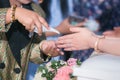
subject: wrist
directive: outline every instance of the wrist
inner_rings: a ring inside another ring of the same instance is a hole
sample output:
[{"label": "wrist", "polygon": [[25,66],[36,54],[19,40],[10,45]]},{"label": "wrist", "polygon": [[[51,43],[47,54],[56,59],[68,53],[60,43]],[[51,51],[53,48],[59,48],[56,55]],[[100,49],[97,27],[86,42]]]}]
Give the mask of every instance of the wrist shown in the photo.
[{"label": "wrist", "polygon": [[17,7],[16,10],[15,15],[15,19],[18,20],[18,18],[20,15],[19,16],[20,8],[22,7]]},{"label": "wrist", "polygon": [[97,39],[94,44],[94,50],[97,52],[101,52],[100,48],[99,47],[99,46],[101,39],[105,39],[105,36],[97,36]]},{"label": "wrist", "polygon": [[97,40],[97,35],[93,34],[92,35],[89,40],[89,46],[90,48],[94,48],[94,45]]}]

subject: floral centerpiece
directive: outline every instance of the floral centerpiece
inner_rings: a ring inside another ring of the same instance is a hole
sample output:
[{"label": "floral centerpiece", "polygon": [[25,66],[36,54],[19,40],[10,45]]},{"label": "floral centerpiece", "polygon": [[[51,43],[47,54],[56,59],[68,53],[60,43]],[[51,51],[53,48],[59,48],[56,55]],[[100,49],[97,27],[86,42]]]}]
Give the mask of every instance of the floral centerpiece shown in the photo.
[{"label": "floral centerpiece", "polygon": [[59,61],[53,61],[49,62],[46,64],[40,65],[38,69],[36,75],[35,73],[35,77],[34,80],[73,80],[74,76],[72,76],[73,69],[72,71],[73,66],[80,66],[81,64],[80,60],[74,59],[75,58],[71,58],[66,62],[61,60]]}]

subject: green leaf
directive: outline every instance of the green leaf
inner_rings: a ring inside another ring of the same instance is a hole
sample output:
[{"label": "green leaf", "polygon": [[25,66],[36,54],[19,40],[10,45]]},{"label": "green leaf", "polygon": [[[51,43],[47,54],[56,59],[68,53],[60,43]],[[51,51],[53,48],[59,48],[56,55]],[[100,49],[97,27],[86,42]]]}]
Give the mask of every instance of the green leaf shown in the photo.
[{"label": "green leaf", "polygon": [[77,65],[81,65],[81,61],[79,60],[77,60]]}]

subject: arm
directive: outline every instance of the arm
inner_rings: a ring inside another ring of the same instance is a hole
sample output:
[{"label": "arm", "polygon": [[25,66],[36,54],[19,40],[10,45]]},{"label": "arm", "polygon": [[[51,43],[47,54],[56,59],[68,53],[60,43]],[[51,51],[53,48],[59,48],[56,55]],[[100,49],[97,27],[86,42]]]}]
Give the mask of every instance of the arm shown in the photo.
[{"label": "arm", "polygon": [[[69,21],[69,17],[65,19],[57,26],[54,28],[57,30],[63,35],[69,34],[72,33],[69,29],[69,28],[76,27],[82,27],[84,24],[84,22],[81,22],[76,25],[71,25]],[[45,33],[46,37],[53,36],[57,35],[57,33],[51,32],[47,32]]]},{"label": "arm", "polygon": [[[96,35],[92,32],[85,28],[71,28],[70,30],[75,33],[69,35],[65,35],[65,36],[59,38],[57,42],[57,47],[61,48],[65,48],[63,49],[67,51],[77,50],[81,50],[85,49],[94,48],[95,46],[95,44],[98,39],[98,37],[97,37],[98,35]],[[105,37],[104,39],[100,39],[99,44],[98,42],[97,49],[99,49],[101,51],[111,54],[116,55],[120,55],[120,38],[115,38]]]},{"label": "arm", "polygon": [[106,39],[101,39],[98,46],[99,50],[103,51],[104,52],[109,53],[115,55],[119,55],[120,57],[120,38],[104,38]]},{"label": "arm", "polygon": [[[67,18],[64,20],[57,26],[54,28],[57,30],[62,34],[68,34],[72,32],[68,29],[71,27],[76,27],[71,25],[70,25],[68,21],[69,18]],[[47,32],[45,33],[46,37],[50,36],[54,36],[58,34],[57,33],[51,32]]]}]

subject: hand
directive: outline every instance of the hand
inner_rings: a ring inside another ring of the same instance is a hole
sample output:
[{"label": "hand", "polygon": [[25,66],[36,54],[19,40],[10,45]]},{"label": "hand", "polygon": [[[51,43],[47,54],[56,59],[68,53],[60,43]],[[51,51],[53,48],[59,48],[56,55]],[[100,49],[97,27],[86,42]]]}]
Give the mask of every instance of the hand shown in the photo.
[{"label": "hand", "polygon": [[114,29],[110,31],[106,31],[102,34],[108,37],[120,37],[120,27],[114,27]]},{"label": "hand", "polygon": [[64,50],[69,51],[75,50],[79,50],[88,49],[92,47],[93,49],[95,41],[97,38],[96,38],[94,33],[90,31],[86,28],[70,28],[70,32],[71,31],[74,33],[72,34],[66,35],[58,38],[58,41],[56,43],[57,47],[60,48],[64,48]]},{"label": "hand", "polygon": [[45,52],[46,55],[53,56],[54,57],[59,55],[63,55],[63,53],[60,49],[56,47],[55,42],[56,41],[50,41],[44,40],[41,45],[40,47],[44,54]]},{"label": "hand", "polygon": [[69,19],[70,18],[67,18],[63,20],[56,28],[61,34],[67,34],[72,33],[70,30],[70,28],[75,27],[83,27],[85,22],[86,21],[81,22],[76,25],[75,26],[70,24]]},{"label": "hand", "polygon": [[[23,8],[17,7],[15,12],[15,16],[16,20],[17,20],[22,24],[25,26],[26,30],[29,30],[27,31],[32,32],[36,26],[38,30],[38,34],[41,35],[42,31],[42,27],[40,26],[44,25],[48,30],[49,28],[47,22],[40,16],[36,13],[34,12]],[[10,10],[11,9],[9,9],[6,16],[8,22],[8,17],[9,19],[9,23],[10,21],[10,14],[11,16],[10,12],[11,14]]]},{"label": "hand", "polygon": [[45,0],[38,0],[38,3],[41,3]]},{"label": "hand", "polygon": [[69,23],[69,18],[67,18],[63,20],[56,28],[61,34],[67,34],[72,32],[68,29],[71,27],[75,27],[73,26]]}]

